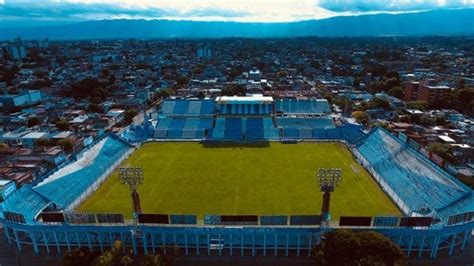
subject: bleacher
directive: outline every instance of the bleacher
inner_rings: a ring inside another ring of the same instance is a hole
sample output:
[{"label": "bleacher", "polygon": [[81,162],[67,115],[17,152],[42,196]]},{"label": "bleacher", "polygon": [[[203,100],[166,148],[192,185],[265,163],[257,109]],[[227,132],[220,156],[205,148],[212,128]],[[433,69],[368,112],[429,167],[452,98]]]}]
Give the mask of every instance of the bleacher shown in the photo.
[{"label": "bleacher", "polygon": [[27,222],[30,221],[34,221],[36,216],[43,210],[48,207],[52,203],[47,198],[38,193],[29,186],[31,185],[25,185],[18,190],[12,193],[2,204],[2,211],[6,211],[11,212],[22,214]]},{"label": "bleacher", "polygon": [[280,138],[280,130],[274,126],[272,118],[270,118],[266,117],[268,118],[263,118],[264,135],[264,139],[271,140],[276,140]]},{"label": "bleacher", "polygon": [[158,139],[177,139],[181,138],[188,139],[203,139],[205,130],[209,130],[212,128],[213,120],[212,118],[161,118],[158,122],[155,131],[154,137]]},{"label": "bleacher", "polygon": [[298,128],[284,128],[283,131],[283,138],[286,139],[298,139],[299,137],[299,132]]},{"label": "bleacher", "polygon": [[225,118],[225,125],[224,138],[228,140],[240,140],[242,137],[242,132],[243,128],[242,123],[242,118]]},{"label": "bleacher", "polygon": [[213,125],[213,116],[215,109],[215,104],[213,100],[181,100],[167,100],[163,101],[159,114],[160,114],[153,137],[157,139],[202,139],[206,137],[206,132],[210,133]]},{"label": "bleacher", "polygon": [[470,193],[470,189],[466,187],[456,180],[446,172],[410,148],[394,136],[379,127],[371,132],[361,144],[356,148],[370,165],[370,168],[377,173],[404,202],[411,211],[418,211],[423,208],[429,207],[432,210],[440,210],[465,197]]},{"label": "bleacher", "polygon": [[298,129],[298,134],[301,139],[311,139],[313,138],[312,129],[308,128],[302,128]]},{"label": "bleacher", "polygon": [[219,140],[242,140],[245,136],[245,140],[275,140],[279,139],[279,129],[274,126],[271,118],[267,117],[249,117],[245,118],[231,117],[218,117],[216,120],[216,124],[212,131],[212,139]]},{"label": "bleacher", "polygon": [[117,138],[108,137],[102,141],[104,142],[102,147],[95,157],[85,166],[78,166],[75,170],[53,180],[48,180],[50,177],[45,180],[34,188],[34,190],[57,205],[66,208],[71,204],[96,181],[102,175],[115,163],[119,160],[119,158],[132,148]]},{"label": "bleacher", "polygon": [[331,112],[331,110],[327,100],[321,99],[307,99],[303,100],[297,99],[281,99],[275,101],[275,111],[278,113],[295,113],[304,114],[302,113],[309,114],[320,114],[324,113],[327,114]]},{"label": "bleacher", "polygon": [[264,131],[263,118],[247,118],[246,121],[246,133],[247,139],[252,140],[259,140],[264,139]]},{"label": "bleacher", "polygon": [[171,117],[179,117],[202,116],[210,116],[214,114],[215,104],[213,100],[189,100],[179,99],[177,100],[167,100],[163,101],[161,106],[160,113],[162,116]]},{"label": "bleacher", "polygon": [[335,127],[333,121],[330,117],[310,118],[302,118],[282,117],[276,117],[276,125],[284,128],[288,127],[299,128],[328,128]]}]

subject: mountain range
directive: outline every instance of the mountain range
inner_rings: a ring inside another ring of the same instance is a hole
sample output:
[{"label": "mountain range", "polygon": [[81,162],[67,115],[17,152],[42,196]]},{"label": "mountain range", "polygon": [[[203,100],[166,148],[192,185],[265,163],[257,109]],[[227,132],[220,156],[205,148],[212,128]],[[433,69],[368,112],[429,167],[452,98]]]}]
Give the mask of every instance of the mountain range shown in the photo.
[{"label": "mountain range", "polygon": [[148,20],[105,20],[87,21],[61,25],[47,26],[13,27],[0,25],[0,39],[12,39],[19,36],[25,39],[37,39],[41,38],[58,39],[105,39],[128,38],[206,38],[249,37],[261,38],[274,37],[303,37],[307,36],[336,37],[393,36],[460,35],[474,35],[474,8],[461,9],[439,10],[413,13],[395,14],[380,14],[353,16],[342,16],[325,19],[283,23],[208,22],[194,21]]}]

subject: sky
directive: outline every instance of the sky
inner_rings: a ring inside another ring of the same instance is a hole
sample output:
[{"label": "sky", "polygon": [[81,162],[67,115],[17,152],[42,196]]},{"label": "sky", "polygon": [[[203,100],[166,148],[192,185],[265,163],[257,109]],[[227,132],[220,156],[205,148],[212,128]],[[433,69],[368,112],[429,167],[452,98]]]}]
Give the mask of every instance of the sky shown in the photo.
[{"label": "sky", "polygon": [[22,25],[32,23],[51,23],[74,22],[90,20],[113,19],[160,19],[181,20],[214,21],[263,22],[289,22],[313,19],[320,19],[338,16],[345,16],[380,13],[401,13],[454,8],[474,8],[474,0],[0,0],[0,26]]}]

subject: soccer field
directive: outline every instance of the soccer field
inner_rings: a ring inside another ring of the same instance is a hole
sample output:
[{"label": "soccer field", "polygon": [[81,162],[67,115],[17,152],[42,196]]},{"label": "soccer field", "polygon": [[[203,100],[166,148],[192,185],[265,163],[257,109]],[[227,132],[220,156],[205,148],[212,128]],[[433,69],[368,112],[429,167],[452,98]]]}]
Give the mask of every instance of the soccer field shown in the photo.
[{"label": "soccer field", "polygon": [[[259,145],[243,144],[217,144],[154,142],[142,145],[122,165],[141,166],[144,171],[144,183],[138,189],[141,201],[142,211],[146,213],[179,214],[196,214],[200,220],[206,214],[279,215],[320,214],[322,197],[316,178],[316,170],[321,167],[339,167],[343,169],[343,180],[331,195],[331,212],[333,219],[337,219],[342,215],[367,216],[382,215],[400,215],[399,210],[384,193],[366,171],[353,158],[349,150],[341,143],[303,143],[293,144],[267,143]],[[123,213],[127,218],[131,218],[132,210],[129,188],[119,183],[117,170],[88,198],[75,211],[91,213]]]}]

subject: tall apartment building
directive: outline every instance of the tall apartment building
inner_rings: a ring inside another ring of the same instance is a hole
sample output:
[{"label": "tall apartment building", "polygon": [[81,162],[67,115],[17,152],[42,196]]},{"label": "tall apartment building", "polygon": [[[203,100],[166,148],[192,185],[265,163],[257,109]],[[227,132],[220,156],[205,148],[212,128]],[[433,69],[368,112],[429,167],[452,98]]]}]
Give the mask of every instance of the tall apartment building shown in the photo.
[{"label": "tall apartment building", "polygon": [[450,92],[453,89],[444,85],[438,85],[433,79],[424,80],[419,82],[413,82],[413,81],[405,83],[404,94],[404,101],[424,101],[429,104],[433,104],[433,103],[446,97]]}]

